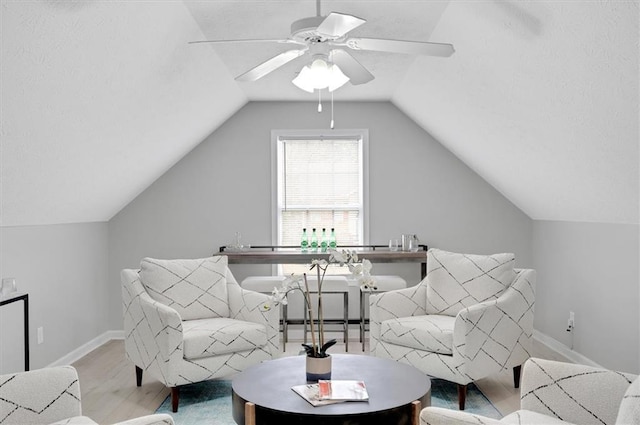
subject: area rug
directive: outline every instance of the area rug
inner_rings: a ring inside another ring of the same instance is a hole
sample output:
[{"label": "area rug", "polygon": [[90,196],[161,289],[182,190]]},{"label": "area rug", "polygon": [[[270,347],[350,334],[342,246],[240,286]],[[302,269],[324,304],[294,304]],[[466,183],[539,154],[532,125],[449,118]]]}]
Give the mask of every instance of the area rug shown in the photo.
[{"label": "area rug", "polygon": [[[176,425],[202,425],[206,424],[225,425],[236,425],[232,417],[231,408],[231,381],[225,380],[212,380],[185,386],[180,388],[180,402],[178,412],[172,413],[170,397],[166,398],[156,413],[167,413],[173,416]],[[468,386],[465,411],[497,419],[503,417],[499,412],[473,383]],[[457,388],[456,384],[446,381],[432,378],[432,405],[457,410],[458,408]]]}]

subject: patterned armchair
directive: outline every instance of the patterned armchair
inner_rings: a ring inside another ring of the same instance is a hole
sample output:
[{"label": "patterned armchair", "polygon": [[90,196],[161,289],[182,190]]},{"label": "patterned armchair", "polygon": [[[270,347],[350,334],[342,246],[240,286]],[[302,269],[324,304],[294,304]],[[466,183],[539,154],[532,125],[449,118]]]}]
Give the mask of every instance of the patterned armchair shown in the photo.
[{"label": "patterned armchair", "polygon": [[[49,424],[54,425],[81,425],[98,424],[86,416],[82,416],[81,407],[81,395],[77,371],[71,366],[61,366],[11,374],[0,376],[0,424],[11,425]],[[173,425],[174,421],[170,415],[164,414],[155,414],[137,418],[122,422],[116,425]]]},{"label": "patterned armchair", "polygon": [[582,365],[532,358],[525,363],[522,382],[521,397],[521,409],[498,420],[468,413],[433,407],[427,407],[420,412],[420,425],[456,425],[473,424],[496,425],[509,424],[530,425],[541,424],[550,425],[559,424],[602,425],[640,425],[640,378],[633,375]]},{"label": "patterned armchair", "polygon": [[141,385],[143,371],[147,372],[171,389],[173,413],[177,411],[179,400],[179,386],[200,381],[232,375],[254,364],[270,359],[278,352],[279,340],[279,309],[265,308],[269,300],[268,295],[242,289],[228,269],[226,255],[201,259],[179,260],[161,260],[146,258],[142,260],[140,270],[125,269],[121,273],[124,315],[125,350],[128,358],[135,364],[137,385]]},{"label": "patterned armchair", "polygon": [[395,360],[410,364],[432,377],[458,383],[459,409],[464,410],[467,385],[471,382],[508,368],[514,369],[514,385],[518,388],[521,366],[530,356],[532,342],[535,292],[535,271],[531,269],[514,269],[514,254],[474,255],[453,253],[430,248],[427,261],[427,274],[424,280],[415,286],[370,296],[370,350],[372,355]]}]

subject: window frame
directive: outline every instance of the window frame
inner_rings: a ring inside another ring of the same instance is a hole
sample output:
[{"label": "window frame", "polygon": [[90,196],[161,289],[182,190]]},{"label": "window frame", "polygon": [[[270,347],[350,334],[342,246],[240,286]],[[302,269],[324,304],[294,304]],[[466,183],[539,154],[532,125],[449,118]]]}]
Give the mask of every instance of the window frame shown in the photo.
[{"label": "window frame", "polygon": [[282,140],[307,139],[317,140],[346,139],[361,139],[362,170],[361,168],[362,199],[361,210],[362,217],[360,225],[363,245],[367,245],[369,241],[369,156],[368,129],[351,129],[329,130],[316,129],[294,130],[273,129],[271,133],[271,196],[272,206],[271,210],[272,236],[272,245],[278,245],[280,225],[281,221],[279,203],[279,191],[278,178],[283,166],[278,161]]}]

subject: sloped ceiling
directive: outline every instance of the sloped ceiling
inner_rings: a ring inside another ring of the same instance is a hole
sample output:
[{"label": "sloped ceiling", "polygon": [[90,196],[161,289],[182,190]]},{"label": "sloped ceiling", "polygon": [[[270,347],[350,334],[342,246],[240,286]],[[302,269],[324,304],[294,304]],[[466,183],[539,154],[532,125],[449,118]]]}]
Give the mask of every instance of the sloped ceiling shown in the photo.
[{"label": "sloped ceiling", "polygon": [[2,2],[2,62],[1,66],[2,156],[1,184],[2,226],[103,221],[107,221],[244,104],[247,98],[214,52],[187,48],[187,41],[203,36],[182,2],[62,1],[36,1]]},{"label": "sloped ceiling", "polygon": [[[1,126],[1,226],[110,220],[112,216],[249,100],[312,100],[316,97],[296,89],[290,82],[305,60],[293,62],[255,83],[237,83],[233,78],[283,49],[279,46],[236,46],[188,45],[188,40],[287,37],[291,21],[315,15],[316,1],[194,1],[100,2],[47,0],[36,2],[2,2]],[[359,1],[322,1],[323,15],[335,10],[368,19],[353,35],[453,43],[457,52],[448,59],[365,52],[353,53],[376,77],[372,83],[336,90],[335,100],[390,100],[534,219],[628,223],[638,223],[639,184],[638,75],[638,2],[432,1]]]}]

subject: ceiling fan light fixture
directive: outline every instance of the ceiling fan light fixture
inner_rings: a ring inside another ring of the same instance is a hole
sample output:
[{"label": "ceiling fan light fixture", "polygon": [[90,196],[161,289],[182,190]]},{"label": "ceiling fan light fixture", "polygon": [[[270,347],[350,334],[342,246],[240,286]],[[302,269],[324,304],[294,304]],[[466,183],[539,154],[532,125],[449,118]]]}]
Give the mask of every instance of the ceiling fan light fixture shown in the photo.
[{"label": "ceiling fan light fixture", "polygon": [[349,77],[346,76],[336,64],[331,64],[329,68],[329,79],[328,90],[331,92],[341,87],[349,81]]},{"label": "ceiling fan light fixture", "polygon": [[332,92],[343,85],[350,80],[341,70],[337,65],[327,63],[327,61],[321,58],[317,58],[309,65],[305,65],[300,72],[297,77],[292,80],[293,84],[305,91],[312,93],[317,89],[319,90],[327,88]]}]

